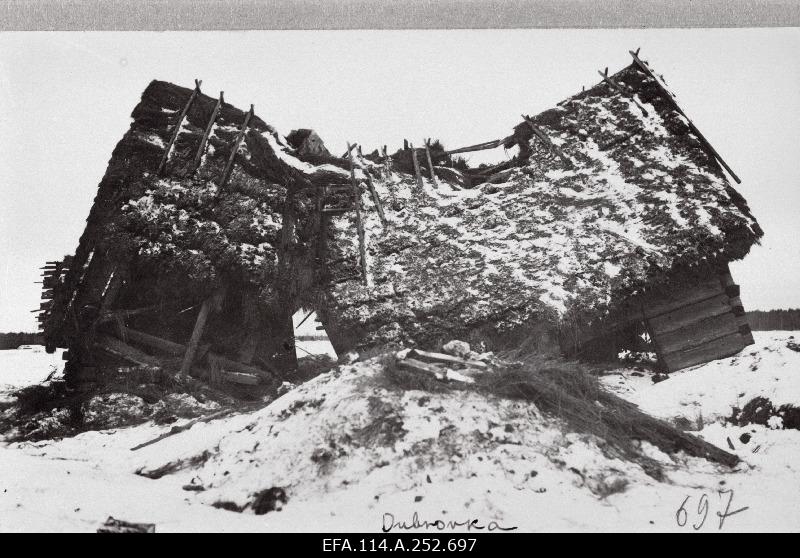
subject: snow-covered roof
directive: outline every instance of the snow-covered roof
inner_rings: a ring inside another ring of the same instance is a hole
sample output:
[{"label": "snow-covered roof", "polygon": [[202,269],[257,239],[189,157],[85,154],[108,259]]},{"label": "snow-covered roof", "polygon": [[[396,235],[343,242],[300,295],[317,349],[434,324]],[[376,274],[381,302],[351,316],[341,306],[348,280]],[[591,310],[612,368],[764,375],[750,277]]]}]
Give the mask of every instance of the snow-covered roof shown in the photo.
[{"label": "snow-covered roof", "polygon": [[[216,100],[201,94],[181,127],[163,177],[154,175],[174,122],[191,91],[161,82],[152,82],[133,114],[133,126],[115,151],[98,198],[103,204],[113,195],[113,205],[93,208],[92,237],[108,245],[110,258],[133,259],[141,272],[176,286],[176,294],[209,292],[225,274],[259,286],[262,302],[288,294],[323,304],[323,316],[330,327],[357,333],[360,346],[392,341],[422,343],[486,327],[499,335],[532,321],[555,324],[573,311],[602,313],[604,309],[677,266],[694,266],[713,259],[731,260],[743,257],[762,233],[741,196],[731,187],[720,168],[654,80],[632,65],[611,77],[626,93],[602,83],[531,119],[568,160],[568,164],[535,136],[526,122],[516,125],[513,137],[523,145],[521,162],[494,180],[466,190],[440,175],[437,188],[426,178],[421,192],[413,175],[390,171],[380,162],[357,157],[357,179],[371,176],[389,224],[383,227],[367,189],[362,192],[366,235],[367,285],[358,280],[358,240],[354,212],[334,217],[328,231],[328,272],[334,282],[314,285],[316,274],[302,274],[304,285],[278,293],[278,248],[287,189],[350,182],[345,160],[302,161],[281,135],[257,116],[253,118],[226,188],[217,186],[244,113],[225,103],[213,128],[197,173],[191,164]],[[290,241],[291,258],[299,266],[311,266],[318,245],[313,223],[318,188],[305,188],[293,202],[298,225]]]}]

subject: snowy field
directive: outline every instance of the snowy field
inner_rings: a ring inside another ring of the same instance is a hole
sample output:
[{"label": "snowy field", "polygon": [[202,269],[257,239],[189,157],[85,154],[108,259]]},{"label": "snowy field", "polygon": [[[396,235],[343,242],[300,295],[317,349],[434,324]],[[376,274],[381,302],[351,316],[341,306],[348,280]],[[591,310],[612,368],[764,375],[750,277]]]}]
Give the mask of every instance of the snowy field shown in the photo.
[{"label": "snowy field", "polygon": [[[756,343],[733,357],[679,372],[656,384],[649,373],[625,368],[603,377],[604,384],[650,413],[666,419],[688,421],[703,438],[738,455],[743,462],[732,471],[697,458],[670,457],[647,445],[644,450],[665,467],[666,480],[659,482],[644,474],[639,466],[604,456],[594,441],[578,434],[563,435],[554,421],[540,415],[532,404],[487,398],[470,392],[438,393],[385,391],[369,361],[341,367],[294,389],[262,410],[204,423],[136,452],[129,449],[170,429],[149,423],[122,429],[84,433],[69,439],[0,446],[0,531],[94,531],[109,516],[129,521],[156,523],[156,531],[378,531],[384,526],[418,520],[462,522],[473,519],[525,531],[550,530],[702,531],[706,532],[800,530],[800,430],[782,429],[778,418],[765,425],[732,426],[724,419],[758,395],[768,397],[776,407],[784,403],[800,405],[800,332],[755,332]],[[7,402],[9,389],[43,380],[62,359],[33,350],[0,351],[0,394]],[[285,486],[290,499],[281,510],[259,515],[216,509],[209,504],[222,501],[243,504],[254,489]],[[135,473],[161,471],[166,464],[173,468],[155,480]]]}]

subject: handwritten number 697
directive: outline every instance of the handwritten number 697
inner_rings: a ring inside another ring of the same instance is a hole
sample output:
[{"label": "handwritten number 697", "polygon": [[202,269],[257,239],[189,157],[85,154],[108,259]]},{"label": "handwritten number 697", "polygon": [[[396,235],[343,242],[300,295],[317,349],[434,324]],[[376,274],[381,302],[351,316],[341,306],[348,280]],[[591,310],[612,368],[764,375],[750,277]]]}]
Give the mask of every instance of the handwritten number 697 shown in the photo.
[{"label": "handwritten number 697", "polygon": [[[730,511],[734,493],[733,490],[721,490],[717,492],[722,500],[727,495],[727,502],[724,503],[724,511],[717,511],[716,514],[719,519],[719,525],[718,529],[721,530],[726,519],[731,516],[749,509],[747,506],[734,511]],[[709,512],[709,501],[708,497],[705,493],[699,498],[696,509],[696,521],[691,524],[692,528],[697,531],[701,529],[705,523]],[[689,517],[686,507],[692,496],[687,496],[683,501],[681,505],[676,512],[676,521],[679,527],[683,527],[687,524]]]}]

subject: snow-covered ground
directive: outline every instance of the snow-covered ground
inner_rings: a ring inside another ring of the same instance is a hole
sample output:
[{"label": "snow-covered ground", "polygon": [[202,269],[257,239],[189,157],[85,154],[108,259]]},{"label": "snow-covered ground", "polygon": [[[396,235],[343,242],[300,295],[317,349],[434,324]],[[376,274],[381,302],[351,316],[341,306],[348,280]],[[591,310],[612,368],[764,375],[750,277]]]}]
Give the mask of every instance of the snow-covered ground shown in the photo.
[{"label": "snow-covered ground", "polygon": [[[743,461],[733,472],[701,459],[668,456],[648,445],[643,449],[664,467],[667,479],[661,483],[646,475],[638,465],[606,457],[592,438],[562,432],[560,424],[541,415],[531,403],[487,398],[466,390],[435,393],[399,390],[386,383],[374,361],[342,366],[300,386],[261,410],[202,424],[135,452],[130,448],[170,430],[150,423],[134,427],[85,433],[69,439],[4,445],[0,450],[0,531],[93,531],[109,516],[124,520],[156,523],[158,531],[378,531],[385,525],[426,521],[478,522],[527,531],[545,530],[720,531],[761,530],[799,530],[800,518],[800,431],[753,425],[736,428],[723,419],[757,395],[766,396],[776,403],[800,403],[800,352],[790,348],[793,332],[756,332],[756,343],[736,356],[675,374],[655,385],[648,374],[625,368],[603,377],[604,384],[649,412],[667,419],[684,418],[700,429],[697,434],[728,450],[728,438]],[[39,381],[49,374],[49,363],[39,353],[2,350],[0,357],[1,388]],[[253,501],[253,493],[273,487],[285,488],[289,498],[282,510],[260,515],[221,510],[209,505],[218,501],[240,506]],[[183,489],[190,484],[203,491]]]}]

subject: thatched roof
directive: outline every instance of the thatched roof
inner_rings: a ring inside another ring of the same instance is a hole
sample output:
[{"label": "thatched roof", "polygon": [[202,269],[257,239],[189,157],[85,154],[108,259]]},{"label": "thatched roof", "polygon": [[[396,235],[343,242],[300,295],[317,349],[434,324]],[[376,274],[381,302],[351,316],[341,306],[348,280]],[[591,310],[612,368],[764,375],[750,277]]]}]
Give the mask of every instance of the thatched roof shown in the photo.
[{"label": "thatched roof", "polygon": [[[647,115],[627,96],[601,84],[532,119],[572,161],[567,165],[531,133],[525,122],[515,127],[515,134],[529,158],[488,183],[464,191],[441,175],[438,190],[427,179],[421,192],[412,174],[389,172],[378,162],[357,158],[357,178],[371,174],[389,223],[384,229],[365,190],[368,286],[355,279],[327,283],[358,274],[358,246],[353,213],[334,218],[328,231],[327,271],[320,276],[312,269],[319,232],[315,227],[316,184],[349,184],[348,162],[332,157],[323,161],[301,161],[285,139],[257,116],[252,120],[227,187],[217,185],[244,113],[226,104],[214,127],[200,169],[193,174],[192,160],[216,100],[201,95],[188,113],[169,158],[166,177],[154,175],[174,122],[191,91],[162,82],[151,82],[133,113],[133,126],[116,148],[79,249],[86,256],[100,244],[107,257],[132,263],[138,276],[158,297],[199,295],[213,291],[222,277],[259,288],[262,303],[308,303],[319,305],[330,326],[356,335],[360,346],[392,341],[420,343],[483,327],[499,333],[544,320],[554,324],[574,309],[590,309],[598,316],[611,304],[679,266],[696,266],[713,259],[731,260],[743,257],[762,234],[745,203],[651,78],[631,66],[612,77],[630,86]],[[308,186],[292,202],[298,225],[285,251],[300,271],[289,277],[277,275],[286,191]]]}]

